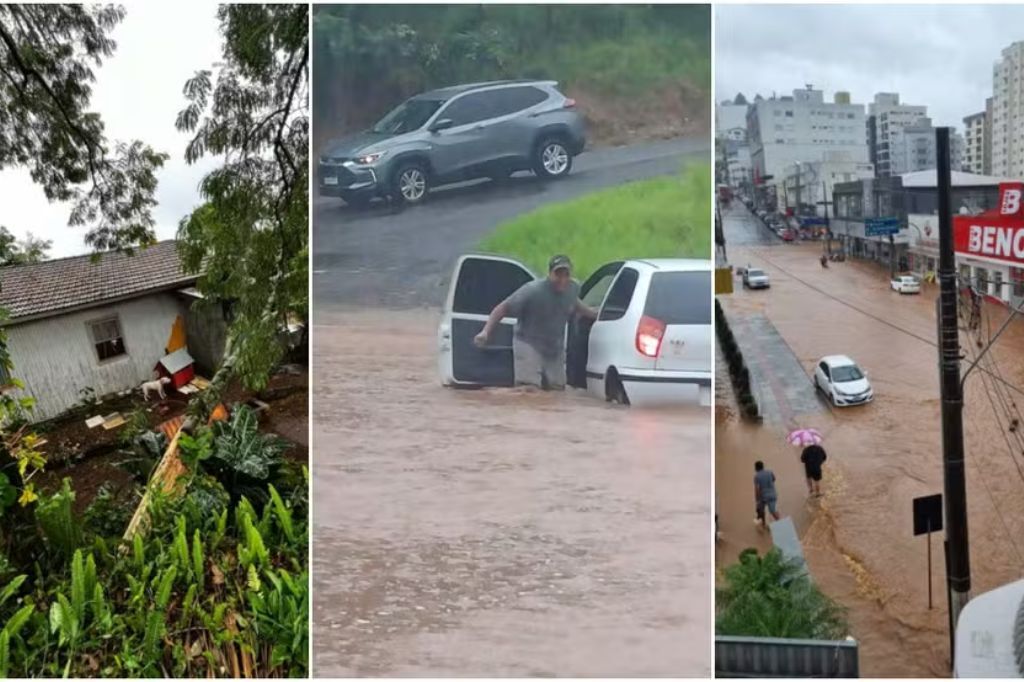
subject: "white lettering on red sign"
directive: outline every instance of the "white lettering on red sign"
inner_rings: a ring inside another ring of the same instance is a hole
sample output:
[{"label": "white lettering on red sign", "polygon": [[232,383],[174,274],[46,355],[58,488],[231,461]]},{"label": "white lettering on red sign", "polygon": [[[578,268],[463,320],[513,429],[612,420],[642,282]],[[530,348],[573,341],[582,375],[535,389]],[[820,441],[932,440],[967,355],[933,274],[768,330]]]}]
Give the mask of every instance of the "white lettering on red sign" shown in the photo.
[{"label": "white lettering on red sign", "polygon": [[991,226],[970,225],[968,239],[968,252],[989,256],[1024,260],[1024,227],[1007,227],[999,228]]},{"label": "white lettering on red sign", "polygon": [[1000,211],[1002,215],[1014,215],[1020,210],[1021,198],[1021,189],[1005,188],[1003,191],[1002,202]]}]

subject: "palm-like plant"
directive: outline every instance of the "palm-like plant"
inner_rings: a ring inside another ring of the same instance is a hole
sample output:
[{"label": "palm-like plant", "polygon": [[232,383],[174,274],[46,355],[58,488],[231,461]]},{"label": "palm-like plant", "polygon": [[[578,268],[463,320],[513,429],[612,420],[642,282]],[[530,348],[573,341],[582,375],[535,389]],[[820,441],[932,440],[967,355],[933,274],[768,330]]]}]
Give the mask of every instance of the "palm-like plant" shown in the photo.
[{"label": "palm-like plant", "polygon": [[727,635],[806,639],[840,639],[846,636],[848,629],[844,609],[820,590],[794,561],[785,559],[779,550],[773,549],[761,557],[753,548],[740,553],[739,562],[726,568],[724,585],[717,590],[717,613],[716,633]]}]

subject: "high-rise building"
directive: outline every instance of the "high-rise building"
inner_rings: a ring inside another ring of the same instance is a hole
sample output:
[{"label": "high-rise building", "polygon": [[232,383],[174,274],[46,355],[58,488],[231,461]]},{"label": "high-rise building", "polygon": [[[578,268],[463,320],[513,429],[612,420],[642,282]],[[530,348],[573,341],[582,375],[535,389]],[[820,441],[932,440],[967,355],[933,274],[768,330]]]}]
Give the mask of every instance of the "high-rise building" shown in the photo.
[{"label": "high-rise building", "polygon": [[[923,117],[911,124],[902,126],[890,139],[890,167],[891,175],[900,175],[912,172],[935,169],[937,165],[935,128],[929,118]],[[950,165],[952,170],[961,171],[964,151],[964,137],[953,130],[950,139]]]},{"label": "high-rise building", "polygon": [[898,93],[876,93],[873,102],[868,105],[867,132],[870,162],[874,164],[876,177],[885,177],[899,173],[892,168],[891,147],[895,135],[904,127],[913,124],[920,119],[927,116],[927,106],[902,104]]},{"label": "high-rise building", "polygon": [[1003,49],[1001,59],[995,63],[993,70],[993,88],[991,126],[991,173],[996,176],[1010,178],[1024,178],[1024,77],[1024,41],[1018,41]]},{"label": "high-rise building", "polygon": [[755,183],[779,184],[783,181],[786,168],[800,162],[815,162],[824,160],[828,153],[842,153],[842,159],[852,163],[868,163],[868,150],[865,135],[864,105],[850,103],[848,93],[837,92],[834,102],[826,102],[822,91],[809,87],[793,91],[793,95],[755,101],[748,111],[747,128]]},{"label": "high-rise building", "polygon": [[992,171],[991,148],[991,126],[992,98],[987,98],[985,110],[968,116],[963,119],[965,126],[965,141],[963,163],[964,170],[971,173],[989,175]]}]

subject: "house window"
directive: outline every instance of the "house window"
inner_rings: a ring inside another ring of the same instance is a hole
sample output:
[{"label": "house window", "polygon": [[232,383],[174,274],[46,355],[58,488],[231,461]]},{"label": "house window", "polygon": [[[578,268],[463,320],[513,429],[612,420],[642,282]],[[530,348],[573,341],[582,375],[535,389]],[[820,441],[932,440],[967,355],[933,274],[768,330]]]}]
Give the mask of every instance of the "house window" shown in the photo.
[{"label": "house window", "polygon": [[93,341],[99,361],[105,361],[126,354],[124,342],[118,317],[111,317],[89,323]]}]

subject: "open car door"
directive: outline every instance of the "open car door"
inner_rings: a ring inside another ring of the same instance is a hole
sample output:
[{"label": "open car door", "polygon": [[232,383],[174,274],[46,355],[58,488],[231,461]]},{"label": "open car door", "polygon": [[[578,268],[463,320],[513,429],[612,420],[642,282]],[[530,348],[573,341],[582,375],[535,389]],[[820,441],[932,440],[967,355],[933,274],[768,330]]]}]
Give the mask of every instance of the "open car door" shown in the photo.
[{"label": "open car door", "polygon": [[514,384],[514,363],[512,343],[515,318],[504,318],[491,335],[488,345],[479,349],[474,343],[474,337],[481,331],[494,307],[523,285],[536,279],[531,271],[516,260],[498,256],[476,255],[464,255],[456,262],[439,331],[439,358],[442,383],[448,385],[510,386]]},{"label": "open car door", "polygon": [[[589,337],[594,321],[577,315],[570,321],[567,343],[567,384],[577,388],[587,388],[586,368],[589,356]],[[606,264],[597,269],[581,286],[579,295],[581,300],[590,307],[600,310],[611,285],[623,265],[621,261]]]}]

